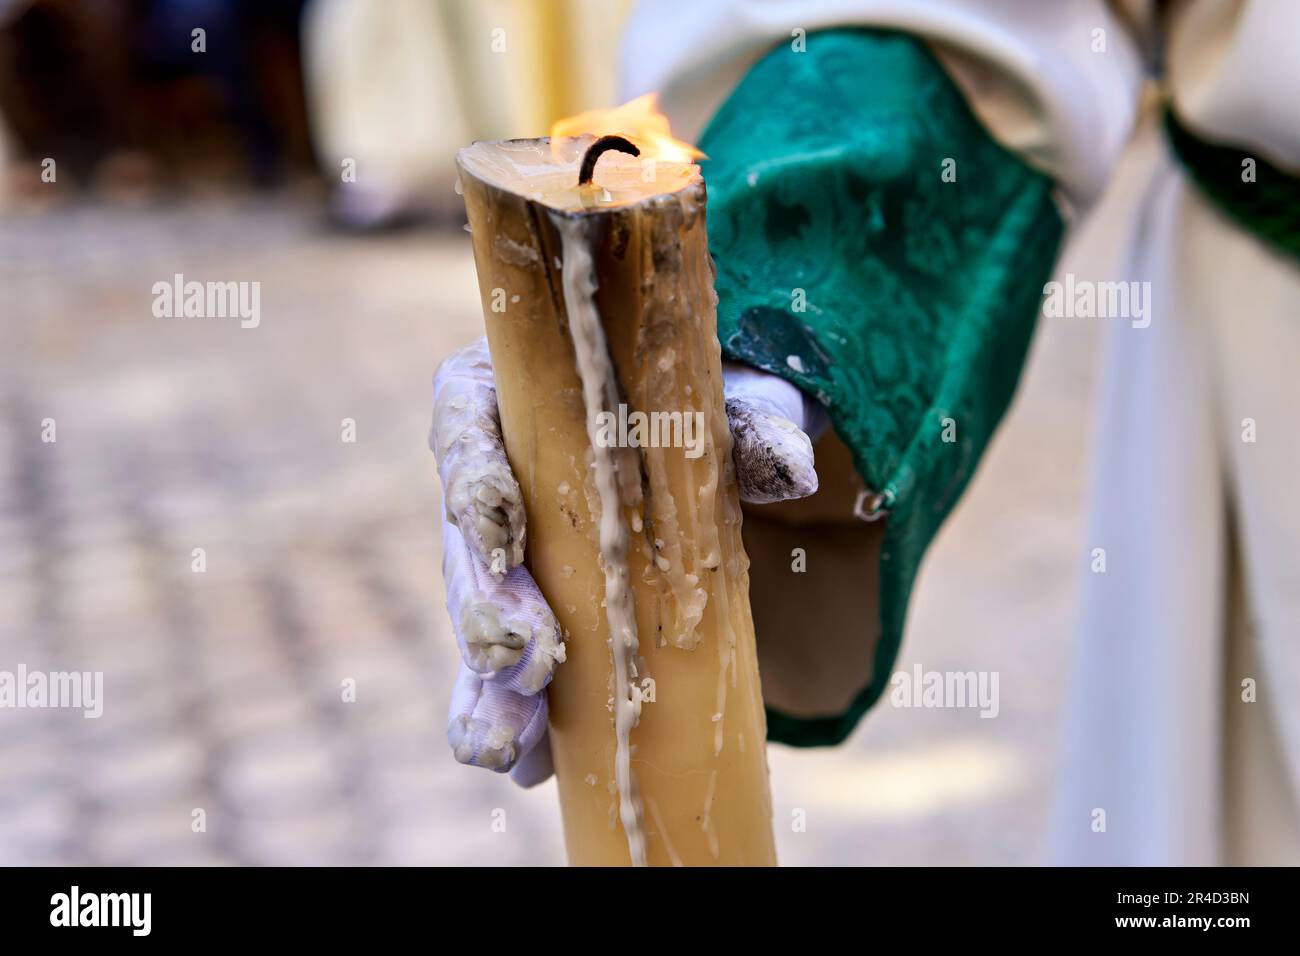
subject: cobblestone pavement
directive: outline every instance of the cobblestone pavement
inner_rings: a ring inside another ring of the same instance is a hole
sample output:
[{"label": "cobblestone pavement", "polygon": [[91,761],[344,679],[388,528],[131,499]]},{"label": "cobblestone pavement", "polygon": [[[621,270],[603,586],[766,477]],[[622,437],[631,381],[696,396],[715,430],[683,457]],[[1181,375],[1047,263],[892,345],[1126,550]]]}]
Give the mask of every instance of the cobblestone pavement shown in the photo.
[{"label": "cobblestone pavement", "polygon": [[[554,787],[521,792],[502,777],[456,766],[441,737],[456,652],[444,619],[438,568],[438,489],[426,443],[430,373],[442,354],[479,333],[478,300],[465,236],[430,232],[368,240],[326,233],[310,211],[276,201],[227,199],[148,209],[77,207],[0,223],[0,669],[103,671],[104,715],[93,720],[71,709],[0,709],[0,864],[485,864],[562,862]],[[1082,446],[1094,330],[1058,324],[1040,335],[1034,369],[1009,426],[924,571],[901,667],[1000,670],[1003,706],[995,721],[971,711],[879,710],[843,749],[820,752],[771,751],[778,837],[784,863],[1005,863],[1037,860],[1052,768],[1054,724],[1069,637],[1070,570],[1077,565]],[[152,285],[181,272],[187,279],[261,282],[261,326],[242,330],[235,319],[165,319],[152,316]],[[791,832],[794,809],[807,812],[807,832]],[[492,830],[493,809],[506,809],[506,833]],[[356,420],[356,442],[340,439],[346,418]],[[41,440],[52,418],[57,441]]]}]

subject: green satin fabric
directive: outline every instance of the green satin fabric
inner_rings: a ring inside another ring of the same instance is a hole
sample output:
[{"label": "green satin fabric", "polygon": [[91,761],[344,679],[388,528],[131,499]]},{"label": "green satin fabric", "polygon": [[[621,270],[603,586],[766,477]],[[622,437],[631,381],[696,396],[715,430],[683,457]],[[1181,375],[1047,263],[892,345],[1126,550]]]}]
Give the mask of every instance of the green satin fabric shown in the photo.
[{"label": "green satin fabric", "polygon": [[[1240,226],[1282,254],[1300,261],[1300,178],[1256,155],[1250,148],[1203,140],[1179,119],[1172,107],[1167,106],[1164,114],[1165,130],[1174,153],[1202,192],[1226,215]],[[1255,162],[1255,177],[1245,181],[1243,161],[1249,158]]]},{"label": "green satin fabric", "polygon": [[804,720],[768,709],[769,738],[798,745],[830,744],[843,740],[887,686],[902,636],[910,590],[927,547],[965,487],[1014,391],[1063,229],[1049,179],[991,140],[929,48],[913,37],[868,29],[837,29],[809,35],[805,53],[782,44],[747,73],[703,133],[710,247],[716,261],[720,338],[726,355],[782,375],[822,401],[868,488],[879,492],[888,523],[879,570],[881,631],[871,681],[842,716]]}]

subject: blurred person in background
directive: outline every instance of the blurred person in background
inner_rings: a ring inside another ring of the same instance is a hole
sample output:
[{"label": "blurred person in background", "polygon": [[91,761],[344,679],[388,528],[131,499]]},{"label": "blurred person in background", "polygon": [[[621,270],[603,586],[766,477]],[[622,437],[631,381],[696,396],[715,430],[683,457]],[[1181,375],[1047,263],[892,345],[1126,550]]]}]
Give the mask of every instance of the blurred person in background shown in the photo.
[{"label": "blurred person in background", "polygon": [[9,0],[0,5],[0,111],[11,138],[9,189],[34,200],[57,194],[42,177],[45,160],[54,159],[54,182],[91,185],[108,197],[144,197],[162,186],[196,180],[245,181],[267,186],[311,171],[313,163],[304,108],[297,32],[302,0]]},{"label": "blurred person in background", "polygon": [[455,151],[472,140],[545,134],[555,119],[613,102],[617,37],[631,0],[486,0],[470,3],[442,0],[311,0],[304,17],[304,61],[313,138],[325,177],[331,182],[331,209],[338,223],[356,229],[381,228],[431,214],[463,218],[461,200],[453,193]]},{"label": "blurred person in background", "polygon": [[[1084,214],[1096,263],[1083,285],[1123,283],[1134,298],[1116,315],[1082,301],[1067,314],[1107,320],[1108,341],[1075,693],[1068,709],[1063,784],[1054,835],[1058,859],[1072,863],[1187,864],[1300,862],[1300,580],[1292,557],[1300,547],[1295,357],[1300,351],[1300,103],[1294,96],[1300,59],[1300,7],[1270,0],[1105,1],[1101,0],[819,0],[812,2],[662,0],[635,8],[623,46],[624,99],[657,89],[675,130],[706,152],[710,247],[718,266],[719,323],[733,426],[761,414],[775,435],[808,432],[820,412],[835,426],[816,445],[822,490],[804,502],[746,507],[744,531],[770,739],[803,746],[840,743],[887,688],[913,582],[925,551],[967,483],[1015,387],[1066,223]],[[547,775],[544,693],[519,690],[514,665],[487,672],[467,651],[447,731],[458,759],[535,780]],[[529,663],[551,614],[522,565],[498,581],[487,570],[483,520],[522,533],[522,509],[506,486],[500,506],[451,506],[444,529],[444,562],[452,611],[471,600],[492,603]],[[445,361],[435,381],[433,443],[445,490],[467,485],[504,462],[486,351],[477,345]],[[453,455],[466,410],[484,455]],[[817,574],[786,574],[792,546],[817,556]],[[789,306],[796,287],[813,307],[799,314]],[[493,133],[525,136],[537,127],[512,126]],[[738,471],[751,452],[737,435]],[[798,466],[792,445],[775,456]]]}]

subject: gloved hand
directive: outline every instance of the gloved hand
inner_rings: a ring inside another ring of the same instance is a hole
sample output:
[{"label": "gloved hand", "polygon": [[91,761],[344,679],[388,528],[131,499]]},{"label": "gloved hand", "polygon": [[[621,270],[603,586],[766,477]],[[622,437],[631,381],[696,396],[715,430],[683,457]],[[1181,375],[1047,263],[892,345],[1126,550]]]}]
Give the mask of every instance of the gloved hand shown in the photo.
[{"label": "gloved hand", "polygon": [[[525,517],[520,490],[507,461],[500,430],[495,386],[486,340],[482,339],[448,356],[434,376],[431,441],[444,491],[443,566],[449,613],[463,660],[451,699],[447,737],[458,761],[507,773],[525,787],[542,781],[551,774],[545,688],[565,654],[559,624],[524,564]],[[724,389],[740,496],[747,503],[765,503],[805,497],[818,489],[811,438],[825,428],[828,417],[820,405],[782,378],[743,365],[723,363]]]}]

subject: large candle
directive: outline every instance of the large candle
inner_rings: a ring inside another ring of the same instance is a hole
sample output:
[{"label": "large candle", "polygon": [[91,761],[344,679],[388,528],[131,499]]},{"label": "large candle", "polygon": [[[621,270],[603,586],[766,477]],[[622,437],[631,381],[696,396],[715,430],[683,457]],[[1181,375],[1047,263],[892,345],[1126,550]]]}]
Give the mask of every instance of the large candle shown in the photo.
[{"label": "large candle", "polygon": [[[748,595],[748,570],[723,397],[712,268],[705,237],[705,189],[697,165],[613,152],[588,155],[594,138],[476,143],[458,155],[496,381],[505,445],[526,504],[528,565],[568,637],[567,655],[550,688],[551,740],[570,862],[579,865],[767,865],[775,863],[765,751],[765,728]],[[584,155],[592,182],[579,184]]]}]

